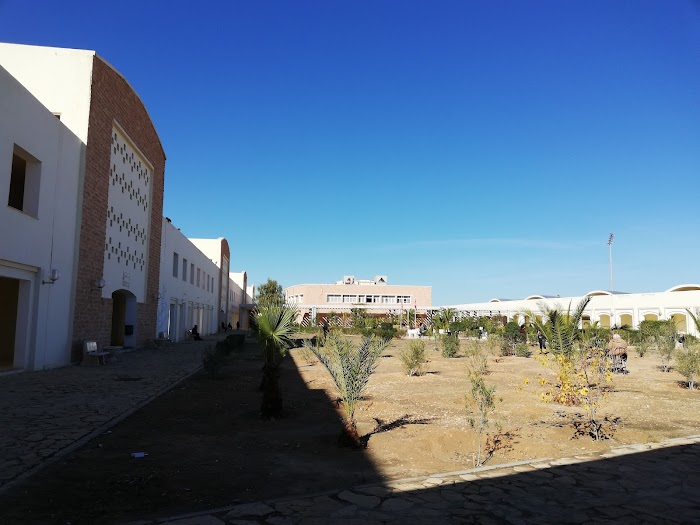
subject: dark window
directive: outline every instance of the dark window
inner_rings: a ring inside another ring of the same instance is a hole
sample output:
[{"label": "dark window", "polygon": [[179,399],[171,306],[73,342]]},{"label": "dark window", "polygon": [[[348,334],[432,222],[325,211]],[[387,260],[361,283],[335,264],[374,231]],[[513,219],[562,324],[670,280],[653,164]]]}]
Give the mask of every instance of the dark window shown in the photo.
[{"label": "dark window", "polygon": [[26,160],[13,153],[8,205],[23,212],[24,210],[24,199],[26,179],[27,165]]}]

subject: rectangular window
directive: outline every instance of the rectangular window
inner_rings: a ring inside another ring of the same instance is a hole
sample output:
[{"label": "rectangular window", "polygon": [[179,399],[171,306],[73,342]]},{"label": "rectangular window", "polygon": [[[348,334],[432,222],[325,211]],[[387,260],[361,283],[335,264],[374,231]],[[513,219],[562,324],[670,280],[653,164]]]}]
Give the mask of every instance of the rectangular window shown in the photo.
[{"label": "rectangular window", "polygon": [[194,265],[195,264],[191,263],[190,268],[190,284],[194,284]]},{"label": "rectangular window", "polygon": [[38,211],[41,169],[41,162],[15,144],[13,152],[8,200],[8,205],[33,217],[38,218]]},{"label": "rectangular window", "polygon": [[328,296],[327,294],[327,302],[330,303],[340,303],[341,301],[341,295],[333,295],[329,294]]},{"label": "rectangular window", "polygon": [[186,282],[187,280],[187,259],[184,259],[183,257],[183,263],[182,280]]},{"label": "rectangular window", "polygon": [[178,262],[179,255],[175,252],[173,254],[173,269],[172,271],[173,277],[178,277],[179,273]]},{"label": "rectangular window", "polygon": [[353,303],[357,302],[357,296],[355,295],[343,295],[342,302],[345,303]]},{"label": "rectangular window", "polygon": [[201,269],[197,268],[197,272],[196,283],[197,287],[200,287],[200,270]]}]

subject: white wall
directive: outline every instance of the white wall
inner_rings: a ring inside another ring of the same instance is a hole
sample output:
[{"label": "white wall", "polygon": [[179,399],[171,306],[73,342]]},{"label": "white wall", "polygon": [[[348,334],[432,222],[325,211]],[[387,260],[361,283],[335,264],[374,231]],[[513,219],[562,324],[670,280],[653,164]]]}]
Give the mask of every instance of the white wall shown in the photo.
[{"label": "white wall", "polygon": [[[216,307],[219,288],[219,271],[217,266],[208,255],[204,254],[169,221],[163,217],[162,223],[160,281],[157,332],[169,333],[171,340],[180,340],[184,338],[186,330],[191,329],[194,324],[198,324],[198,330],[205,335],[218,331],[218,319]],[[173,253],[178,253],[177,277],[173,276]],[[182,281],[184,259],[188,260],[186,281]],[[194,283],[191,283],[190,272],[192,263],[195,267]],[[197,286],[197,269],[200,269],[200,287]],[[207,288],[207,276],[210,280]]]},{"label": "white wall", "polygon": [[61,120],[83,143],[87,144],[88,125],[91,95],[91,81],[93,61],[96,52],[91,51],[0,43],[0,64],[23,85],[52,113],[61,113]]},{"label": "white wall", "polygon": [[[20,280],[21,308],[15,352],[15,368],[34,370],[61,366],[70,363],[70,336],[78,209],[78,197],[83,145],[80,139],[76,136],[2,67],[0,67],[0,225],[0,276]],[[15,143],[40,162],[38,213],[36,218],[26,214],[7,205],[13,151]],[[53,284],[42,284],[42,280],[47,280],[52,268],[60,270],[61,278]],[[6,45],[0,43],[0,65],[6,62]],[[35,69],[42,69],[39,64],[33,65]]]}]

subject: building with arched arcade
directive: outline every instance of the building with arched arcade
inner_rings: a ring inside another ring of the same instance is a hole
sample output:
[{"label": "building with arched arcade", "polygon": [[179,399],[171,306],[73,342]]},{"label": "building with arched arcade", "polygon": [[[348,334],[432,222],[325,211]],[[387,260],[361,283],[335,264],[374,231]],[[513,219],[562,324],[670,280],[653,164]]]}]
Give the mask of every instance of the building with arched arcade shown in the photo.
[{"label": "building with arched arcade", "polygon": [[586,296],[591,298],[583,317],[583,325],[596,323],[602,327],[618,327],[627,326],[636,330],[642,320],[673,320],[678,331],[698,336],[700,335],[688,311],[695,313],[700,311],[700,284],[682,284],[671,288],[663,292],[639,293],[629,293],[601,290],[593,290],[581,296],[564,297],[534,294],[519,300],[494,298],[487,302],[477,303],[465,303],[450,306],[462,315],[502,317],[506,322],[514,320],[520,322],[524,321],[524,312],[530,311],[537,315],[542,313],[544,307],[560,306],[564,308],[574,307]]}]

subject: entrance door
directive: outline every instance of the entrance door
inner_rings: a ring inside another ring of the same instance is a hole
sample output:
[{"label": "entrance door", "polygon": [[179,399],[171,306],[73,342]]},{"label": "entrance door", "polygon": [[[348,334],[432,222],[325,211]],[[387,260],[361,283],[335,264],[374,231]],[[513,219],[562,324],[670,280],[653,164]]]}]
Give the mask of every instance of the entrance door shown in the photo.
[{"label": "entrance door", "polygon": [[0,369],[9,369],[14,367],[17,321],[17,317],[19,301],[19,280],[10,278],[0,277],[0,295],[3,299],[0,303]]},{"label": "entrance door", "polygon": [[135,332],[136,316],[136,298],[134,294],[127,290],[117,290],[112,293],[112,316],[111,345],[129,348],[135,346],[136,336]]}]

